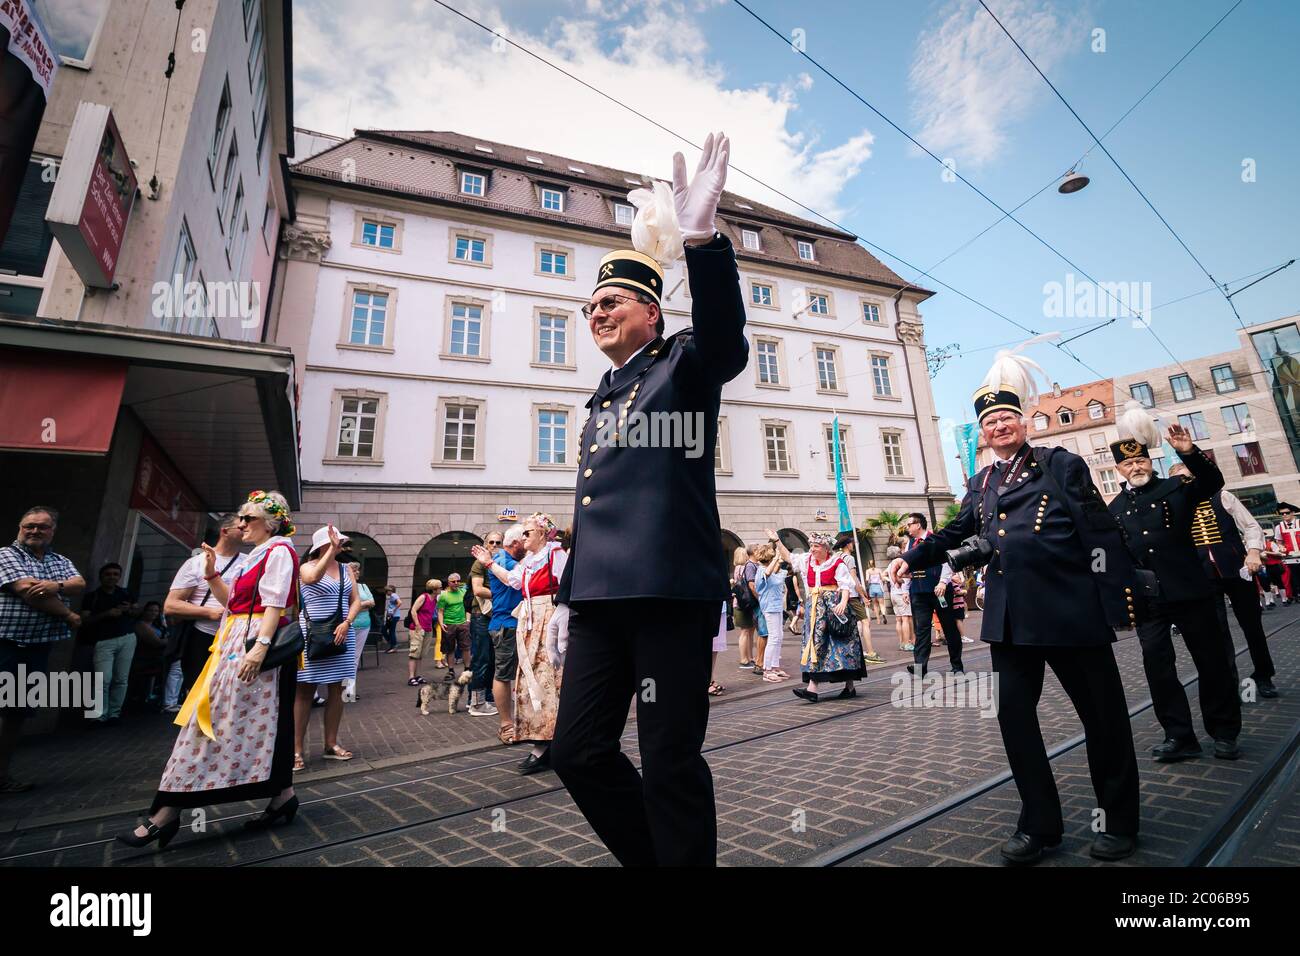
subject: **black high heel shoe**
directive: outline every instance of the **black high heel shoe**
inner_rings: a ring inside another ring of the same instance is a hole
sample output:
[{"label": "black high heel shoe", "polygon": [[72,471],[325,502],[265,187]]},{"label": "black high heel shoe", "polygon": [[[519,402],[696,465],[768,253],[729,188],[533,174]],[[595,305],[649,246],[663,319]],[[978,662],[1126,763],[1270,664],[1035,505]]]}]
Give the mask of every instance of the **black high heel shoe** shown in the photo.
[{"label": "black high heel shoe", "polygon": [[134,830],[116,836],[117,841],[135,848],[142,848],[157,840],[161,851],[165,849],[178,832],[180,827],[180,820],[179,816],[168,823],[160,827],[149,821],[145,822],[147,833],[144,837],[137,836]]},{"label": "black high heel shoe", "polygon": [[286,825],[292,822],[300,805],[296,794],[278,808],[268,808],[261,816],[245,822],[242,827],[247,830],[261,830],[277,825],[281,820]]},{"label": "black high heel shoe", "polygon": [[857,697],[856,687],[845,687],[837,696],[838,699],[851,699]]}]

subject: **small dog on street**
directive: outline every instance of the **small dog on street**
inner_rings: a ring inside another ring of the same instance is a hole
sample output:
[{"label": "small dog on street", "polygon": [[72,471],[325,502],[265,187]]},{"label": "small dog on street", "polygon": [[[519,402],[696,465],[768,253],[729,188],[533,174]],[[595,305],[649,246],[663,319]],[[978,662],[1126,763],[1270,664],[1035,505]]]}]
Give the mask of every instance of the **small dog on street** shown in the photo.
[{"label": "small dog on street", "polygon": [[417,707],[423,716],[429,715],[430,711],[429,706],[431,701],[446,698],[448,703],[448,714],[455,714],[460,700],[466,694],[468,685],[472,678],[472,673],[466,669],[455,681],[445,681],[435,682],[423,685],[419,688],[417,696]]}]

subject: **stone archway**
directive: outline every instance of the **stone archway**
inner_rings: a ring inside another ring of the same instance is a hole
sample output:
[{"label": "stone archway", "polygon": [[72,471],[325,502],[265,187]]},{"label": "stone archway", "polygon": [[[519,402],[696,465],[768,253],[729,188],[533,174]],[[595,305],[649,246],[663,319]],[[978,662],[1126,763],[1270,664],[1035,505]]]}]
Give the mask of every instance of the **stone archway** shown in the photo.
[{"label": "stone archway", "polygon": [[740,547],[744,547],[744,543],[740,537],[726,529],[721,529],[721,542],[724,554],[725,564],[728,569],[732,568],[734,564],[734,553],[736,548]]},{"label": "stone archway", "polygon": [[787,549],[793,553],[798,552],[807,552],[809,548],[809,542],[807,537],[802,531],[792,528],[783,528],[778,530],[778,536]]},{"label": "stone archway", "polygon": [[375,594],[380,594],[389,581],[389,564],[386,552],[378,542],[368,535],[357,532],[344,531],[351,541],[351,550],[354,556],[361,564],[361,579]]},{"label": "stone archway", "polygon": [[467,581],[474,560],[469,550],[473,545],[482,544],[482,538],[470,531],[449,531],[430,539],[419,552],[415,559],[410,592],[411,600],[423,591],[425,582],[431,577],[445,582],[449,574],[454,571],[460,574],[463,581]]}]

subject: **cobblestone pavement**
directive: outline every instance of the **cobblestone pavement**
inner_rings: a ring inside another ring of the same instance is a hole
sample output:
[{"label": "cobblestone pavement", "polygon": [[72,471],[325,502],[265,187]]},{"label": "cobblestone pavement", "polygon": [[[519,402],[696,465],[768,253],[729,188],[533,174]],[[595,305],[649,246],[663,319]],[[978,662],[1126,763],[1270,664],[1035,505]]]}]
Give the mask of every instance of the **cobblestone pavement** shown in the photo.
[{"label": "cobblestone pavement", "polygon": [[[610,865],[614,863],[550,772],[522,778],[513,771],[521,750],[498,748],[303,779],[298,788],[304,804],[298,824],[266,834],[233,835],[249,805],[213,808],[203,833],[183,833],[165,854],[111,847],[106,837],[130,824],[133,814],[116,814],[81,823],[27,829],[0,840],[0,861],[12,863],[185,865],[202,864],[357,865]],[[857,700],[805,704],[793,699],[784,685],[748,698],[735,694],[743,683],[723,678],[733,691],[714,704],[706,746],[718,796],[720,864],[763,865],[806,862],[863,833],[879,831],[1006,771],[997,723],[970,708],[891,707],[893,666],[861,685]],[[1235,764],[1206,759],[1165,768],[1142,758],[1144,856],[1136,862],[1171,862],[1256,770],[1267,750],[1295,732],[1300,713],[1300,694],[1247,707],[1243,741],[1247,756]],[[954,821],[943,840],[923,826],[854,862],[905,862],[872,856],[890,850],[918,854],[906,863],[984,863],[1013,826],[1019,800],[1008,784],[942,818]],[[1056,761],[1071,832],[1056,864],[1086,864],[1087,822],[1092,800],[1081,747]],[[1039,714],[1048,748],[1074,739],[1082,728],[1057,682],[1048,676]],[[1282,688],[1300,686],[1299,627],[1280,632],[1271,642]],[[1130,706],[1147,700],[1138,644],[1131,636],[1115,647]],[[1133,720],[1139,753],[1159,739],[1147,711]],[[987,651],[970,645],[967,672],[987,668]],[[1288,608],[1265,618],[1270,631],[1300,616]],[[882,652],[897,646],[891,635],[876,642]],[[635,760],[634,732],[624,742]]]}]

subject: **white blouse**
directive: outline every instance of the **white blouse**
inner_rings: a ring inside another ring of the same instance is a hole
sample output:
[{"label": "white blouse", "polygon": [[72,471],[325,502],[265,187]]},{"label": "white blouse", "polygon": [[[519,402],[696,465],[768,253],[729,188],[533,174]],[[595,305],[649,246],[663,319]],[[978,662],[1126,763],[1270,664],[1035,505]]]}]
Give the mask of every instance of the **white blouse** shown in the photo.
[{"label": "white blouse", "polygon": [[548,559],[548,555],[553,553],[551,560],[551,572],[556,581],[560,580],[567,562],[568,555],[557,541],[547,543],[540,551],[528,553],[507,572],[509,586],[515,589],[525,591],[525,597],[529,596],[524,586],[527,578],[531,578],[532,574],[544,565]]},{"label": "white blouse", "polygon": [[290,538],[283,536],[274,536],[256,547],[247,558],[245,566],[249,573],[256,573],[252,570],[271,547],[282,544],[288,547],[277,547],[270,555],[263,570],[258,586],[260,601],[264,606],[284,608],[293,603],[292,598],[294,563],[289,551],[293,546]]},{"label": "white blouse", "polygon": [[[838,557],[834,555],[822,564],[811,563],[811,553],[790,555],[790,562],[795,574],[807,585],[807,573],[810,563],[815,576],[819,579],[822,572],[833,565]],[[840,562],[835,571],[835,578],[836,586],[841,590],[852,593],[856,588],[854,577],[846,563],[840,558]]]}]

